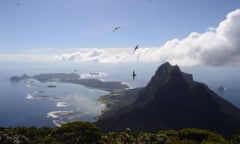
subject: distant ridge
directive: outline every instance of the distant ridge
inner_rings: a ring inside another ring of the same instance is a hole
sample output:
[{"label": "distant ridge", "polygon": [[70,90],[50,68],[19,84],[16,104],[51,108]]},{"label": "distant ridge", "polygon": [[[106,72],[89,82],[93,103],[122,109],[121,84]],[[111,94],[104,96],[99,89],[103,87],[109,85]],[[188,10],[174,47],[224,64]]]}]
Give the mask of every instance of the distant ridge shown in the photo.
[{"label": "distant ridge", "polygon": [[105,131],[121,131],[127,128],[130,128],[134,131],[142,131],[155,132],[161,130],[172,129],[195,128],[201,128],[216,131],[223,134],[232,134],[238,132],[240,129],[240,110],[225,100],[220,97],[212,91],[204,84],[194,81],[192,75],[181,72],[180,68],[177,66],[173,66],[167,62],[160,66],[146,87],[139,90],[136,100],[131,104],[122,108],[110,115],[106,116],[103,116],[95,123]]}]

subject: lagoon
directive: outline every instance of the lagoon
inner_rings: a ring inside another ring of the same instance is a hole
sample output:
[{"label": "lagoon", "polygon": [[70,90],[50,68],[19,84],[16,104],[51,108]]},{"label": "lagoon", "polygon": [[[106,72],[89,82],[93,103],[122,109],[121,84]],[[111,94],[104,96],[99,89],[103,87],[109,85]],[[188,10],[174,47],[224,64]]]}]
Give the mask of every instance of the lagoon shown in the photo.
[{"label": "lagoon", "polygon": [[[76,84],[66,83],[50,82],[42,83],[36,80],[32,79],[23,80],[18,82],[10,82],[9,78],[14,75],[21,75],[25,73],[30,74],[34,74],[44,72],[52,72],[56,71],[65,72],[69,67],[58,68],[54,67],[52,68],[44,67],[36,69],[31,65],[24,65],[21,67],[11,67],[11,65],[1,65],[0,74],[0,103],[1,101],[0,109],[0,127],[32,126],[41,127],[46,126],[53,127],[59,124],[56,122],[61,122],[61,123],[79,120],[84,121],[95,121],[95,117],[101,114],[101,111],[104,105],[97,101],[98,97],[102,95],[108,94],[108,92],[96,89],[89,88],[81,85]],[[53,85],[57,87],[49,87],[49,85]]]},{"label": "lagoon", "polygon": [[[88,88],[80,85],[67,83],[63,83],[51,82],[42,83],[36,80],[30,79],[28,80],[24,80],[16,83],[12,83],[8,81],[0,81],[1,91],[0,127],[25,126],[38,126],[36,127],[48,126],[52,127],[52,126],[56,125],[56,121],[67,122],[79,120],[84,121],[95,121],[94,117],[100,115],[103,105],[97,101],[99,96],[107,94],[107,92],[100,90]],[[55,85],[56,87],[52,88],[48,87],[50,85]]]},{"label": "lagoon", "polygon": [[[32,126],[40,127],[45,126],[54,127],[63,123],[77,120],[82,121],[96,121],[95,117],[99,115],[104,105],[103,105],[96,100],[100,97],[99,96],[107,94],[108,92],[96,89],[89,88],[78,84],[52,82],[42,83],[34,79],[25,80],[15,83],[11,83],[9,80],[10,76],[27,74],[31,76],[44,73],[72,73],[76,69],[78,74],[84,77],[89,77],[88,72],[100,72],[104,73],[99,79],[107,81],[120,81],[127,84],[132,88],[137,87],[143,87],[149,82],[155,71],[160,64],[131,63],[127,64],[115,64],[77,63],[73,62],[50,63],[1,63],[0,65],[0,103],[0,127]],[[226,99],[238,107],[240,107],[240,76],[239,78],[240,68],[218,68],[197,67],[193,68],[180,68],[185,72],[192,73],[195,80],[207,84],[210,88],[216,92],[222,97]],[[217,89],[219,86],[223,86],[227,88],[227,92],[218,92]],[[135,81],[132,80],[132,70],[135,70],[137,74]],[[52,85],[57,86],[49,88],[48,85]]]}]

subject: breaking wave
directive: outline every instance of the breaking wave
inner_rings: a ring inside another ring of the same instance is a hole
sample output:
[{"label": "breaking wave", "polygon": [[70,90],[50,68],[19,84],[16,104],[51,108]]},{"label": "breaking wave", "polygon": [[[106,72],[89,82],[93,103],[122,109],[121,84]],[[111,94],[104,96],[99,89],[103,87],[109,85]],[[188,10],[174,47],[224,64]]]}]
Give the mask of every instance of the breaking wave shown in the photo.
[{"label": "breaking wave", "polygon": [[47,117],[52,118],[66,117],[75,115],[82,114],[82,112],[76,111],[53,111],[48,113],[47,112]]},{"label": "breaking wave", "polygon": [[27,94],[26,99],[34,99],[41,100],[39,99],[49,98],[51,96],[43,95],[37,95]]},{"label": "breaking wave", "polygon": [[56,106],[59,107],[65,107],[71,105],[69,103],[63,102],[58,102]]}]

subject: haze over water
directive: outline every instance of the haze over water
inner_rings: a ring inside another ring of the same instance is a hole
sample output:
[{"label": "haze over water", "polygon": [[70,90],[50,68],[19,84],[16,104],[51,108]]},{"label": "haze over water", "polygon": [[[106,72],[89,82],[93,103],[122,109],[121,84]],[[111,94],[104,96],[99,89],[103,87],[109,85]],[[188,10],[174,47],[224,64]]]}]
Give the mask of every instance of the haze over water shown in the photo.
[{"label": "haze over water", "polygon": [[[149,64],[145,63],[111,64],[89,63],[65,62],[67,63],[42,63],[1,63],[0,76],[0,92],[1,90],[0,99],[1,103],[0,108],[0,126],[6,127],[19,126],[54,126],[59,123],[78,120],[87,121],[95,121],[95,117],[101,114],[102,105],[97,100],[99,96],[107,94],[107,92],[95,89],[88,88],[80,85],[65,83],[42,83],[35,80],[25,80],[16,83],[12,83],[8,80],[11,76],[16,75],[20,76],[23,74],[33,75],[45,73],[72,73],[75,69],[79,75],[83,77],[87,77],[89,72],[100,72],[104,73],[99,79],[108,81],[112,80],[116,81],[120,81],[127,84],[132,88],[137,87],[143,87],[148,83],[160,64],[160,63]],[[205,83],[222,97],[228,100],[238,107],[240,107],[240,78],[239,76],[240,68],[229,67],[228,69],[216,67],[180,67],[182,71],[193,74],[194,80]],[[136,70],[137,76],[135,81],[132,80],[132,69]],[[218,89],[221,86],[226,87],[228,91],[224,92],[219,92]],[[58,86],[55,88],[47,88],[50,84]]]},{"label": "haze over water", "polygon": [[[94,121],[96,116],[101,115],[102,106],[97,100],[99,96],[107,94],[108,92],[103,91],[95,89],[87,88],[83,86],[74,84],[66,83],[60,83],[52,82],[42,83],[36,80],[31,79],[29,80],[23,80],[19,82],[10,82],[9,78],[14,75],[20,75],[26,74],[31,75],[33,74],[65,72],[67,71],[68,67],[64,67],[58,69],[56,65],[51,68],[47,66],[43,67],[38,66],[38,69],[33,65],[20,64],[23,66],[16,65],[14,68],[10,65],[4,65],[0,71],[0,88],[1,92],[0,97],[1,104],[0,109],[0,126],[6,127],[19,126],[52,126],[56,125],[58,121],[61,122],[66,122],[79,120],[86,121]],[[56,85],[56,88],[49,88],[48,85]],[[72,70],[67,73],[74,72]]]}]

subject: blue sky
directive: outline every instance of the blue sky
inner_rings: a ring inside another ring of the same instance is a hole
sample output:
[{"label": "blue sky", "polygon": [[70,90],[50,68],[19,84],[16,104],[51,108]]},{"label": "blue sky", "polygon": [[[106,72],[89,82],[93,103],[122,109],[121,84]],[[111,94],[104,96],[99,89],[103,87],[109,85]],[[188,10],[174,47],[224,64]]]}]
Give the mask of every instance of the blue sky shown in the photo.
[{"label": "blue sky", "polygon": [[[89,54],[94,56],[100,52],[96,49],[111,48],[132,48],[138,45],[142,48],[158,47],[159,49],[165,46],[168,42],[175,43],[175,39],[181,40],[187,38],[193,31],[203,35],[207,32],[209,27],[213,28],[217,28],[222,21],[226,20],[226,16],[233,11],[239,8],[240,4],[240,0],[203,0],[199,1],[187,0],[152,0],[150,3],[150,0],[0,0],[0,54],[5,55],[13,54],[38,53],[48,52],[52,54],[57,53],[62,53],[68,49],[84,48],[95,49]],[[120,25],[122,28],[113,33],[113,28]]]},{"label": "blue sky", "polygon": [[[182,38],[186,36],[191,32],[201,32],[205,31],[207,27],[217,26],[219,22],[225,18],[226,14],[240,6],[240,0],[203,0],[199,1],[185,0],[152,0],[151,4],[149,0],[0,0],[0,47],[2,52],[13,52],[25,49],[44,48],[80,48],[133,47],[138,44],[144,47],[158,46],[163,44],[168,40],[175,38]],[[120,26],[123,28],[113,34],[112,31],[115,26]],[[15,5],[19,2],[19,6]]]}]

